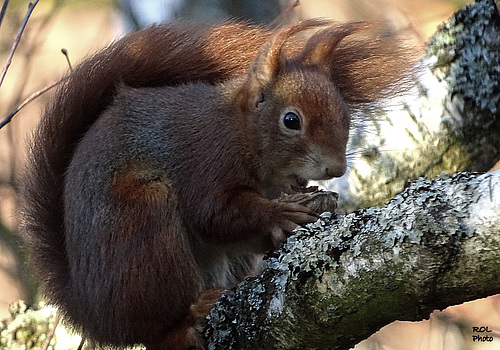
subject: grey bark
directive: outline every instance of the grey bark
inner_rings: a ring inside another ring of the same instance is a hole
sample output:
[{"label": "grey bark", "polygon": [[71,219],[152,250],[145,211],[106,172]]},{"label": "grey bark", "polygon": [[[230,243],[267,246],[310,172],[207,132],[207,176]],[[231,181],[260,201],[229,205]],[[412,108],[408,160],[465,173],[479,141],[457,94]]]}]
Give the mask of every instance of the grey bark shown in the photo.
[{"label": "grey bark", "polygon": [[292,236],[281,250],[267,259],[267,267],[260,276],[247,279],[218,303],[209,316],[205,333],[210,349],[348,349],[394,320],[420,320],[428,317],[433,310],[494,294],[500,292],[500,170],[483,175],[460,173],[442,176],[432,180],[419,179],[383,207],[365,209],[348,215],[323,215],[324,219],[300,229]]}]

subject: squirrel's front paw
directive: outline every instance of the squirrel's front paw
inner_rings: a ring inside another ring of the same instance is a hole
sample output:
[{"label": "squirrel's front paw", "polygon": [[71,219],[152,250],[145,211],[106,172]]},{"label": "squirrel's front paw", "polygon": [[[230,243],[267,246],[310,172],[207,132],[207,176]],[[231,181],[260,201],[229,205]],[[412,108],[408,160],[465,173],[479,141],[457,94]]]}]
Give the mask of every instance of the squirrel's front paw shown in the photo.
[{"label": "squirrel's front paw", "polygon": [[286,202],[284,203],[280,203],[281,212],[280,213],[281,220],[272,228],[271,237],[273,248],[276,249],[286,240],[286,238],[292,234],[294,229],[299,225],[318,221],[319,215],[308,208],[307,207],[297,203],[290,203]]},{"label": "squirrel's front paw", "polygon": [[318,191],[316,187],[309,191],[305,190],[297,193],[288,195],[284,194],[274,201],[280,204],[282,220],[272,229],[271,237],[273,248],[276,249],[282,244],[298,225],[314,222],[319,218],[319,214],[325,211],[335,211],[337,206],[338,194],[334,192],[326,191]]},{"label": "squirrel's front paw", "polygon": [[325,211],[334,212],[337,207],[338,197],[339,199],[338,193],[330,191],[317,190],[317,187],[310,187],[308,188],[300,189],[297,193],[291,194],[282,194],[276,201],[280,203],[295,203],[299,204],[308,208],[315,213],[320,214]]}]

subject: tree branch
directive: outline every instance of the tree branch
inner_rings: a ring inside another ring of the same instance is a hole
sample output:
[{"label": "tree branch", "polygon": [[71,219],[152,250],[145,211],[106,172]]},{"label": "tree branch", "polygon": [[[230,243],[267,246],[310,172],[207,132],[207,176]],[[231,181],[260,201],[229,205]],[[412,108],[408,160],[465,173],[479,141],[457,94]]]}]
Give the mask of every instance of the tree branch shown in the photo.
[{"label": "tree branch", "polygon": [[14,116],[23,108],[29,103],[51,89],[63,82],[66,78],[64,78],[54,82],[40,90],[35,92],[29,96],[18,106],[5,118],[0,123],[0,129],[2,128],[11,121]]},{"label": "tree branch", "polygon": [[277,256],[268,259],[268,265],[261,276],[246,280],[233,293],[224,297],[211,312],[205,334],[209,342],[208,348],[268,349],[313,348],[348,349],[394,320],[420,320],[427,317],[433,310],[494,294],[500,292],[500,170],[480,176],[467,174],[444,175],[435,180],[418,180],[384,207],[372,208],[322,221],[297,230]]},{"label": "tree branch", "polygon": [[28,8],[28,10],[23,21],[22,25],[14,42],[9,54],[5,63],[2,71],[0,74],[0,87],[2,84],[8,69],[9,68],[12,61],[13,56],[16,50],[28,21],[33,11],[39,0],[35,0],[33,3],[29,3]]},{"label": "tree branch", "polygon": [[9,0],[4,0],[2,7],[0,11],[0,27],[3,22],[4,17],[9,3]]}]

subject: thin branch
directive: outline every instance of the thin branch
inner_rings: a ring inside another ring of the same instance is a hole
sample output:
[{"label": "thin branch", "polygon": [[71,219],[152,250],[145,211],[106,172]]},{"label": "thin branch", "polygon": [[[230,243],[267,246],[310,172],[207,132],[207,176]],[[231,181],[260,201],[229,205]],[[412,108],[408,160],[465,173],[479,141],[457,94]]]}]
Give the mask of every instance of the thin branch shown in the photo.
[{"label": "thin branch", "polygon": [[41,348],[41,350],[47,350],[49,347],[50,343],[54,336],[56,328],[57,328],[61,318],[61,313],[59,312],[57,312],[53,323],[51,328],[47,334],[47,335],[46,339]]},{"label": "thin branch", "polygon": [[10,0],[4,0],[4,2],[1,10],[0,11],[0,27],[2,23],[3,22],[3,18],[4,18],[9,1]]},{"label": "thin branch", "polygon": [[[21,88],[18,92],[13,95],[17,96],[16,100],[11,104],[11,108],[17,105],[17,106],[4,120],[0,122],[0,129],[11,121],[12,118],[27,104],[32,101],[39,96],[52,88],[66,78],[64,78],[56,82],[55,82],[39,91],[35,92],[23,101],[24,102],[19,103],[20,96],[22,96],[26,83],[21,81],[18,83]],[[60,9],[60,3],[64,0],[55,1],[50,12],[45,16],[35,32],[36,32],[39,36],[41,32],[47,25],[56,12]],[[29,63],[31,57],[37,49],[36,44],[32,44],[28,45],[28,49],[29,48],[25,54]],[[33,3],[30,3],[30,6],[24,20],[23,27],[25,27],[29,16],[38,2],[38,0]],[[28,75],[24,73],[23,77],[25,81]],[[27,64],[25,63],[27,68],[32,68]],[[19,33],[17,40],[21,39]],[[22,32],[22,28],[20,32]]]},{"label": "thin branch", "polygon": [[82,350],[84,345],[86,341],[86,338],[84,337],[82,337],[81,341],[78,348],[76,349],[78,350]]},{"label": "thin branch", "polygon": [[2,84],[8,69],[9,68],[12,61],[13,56],[18,46],[22,35],[29,19],[33,11],[39,0],[37,0],[28,5],[28,10],[24,19],[22,25],[14,42],[6,62],[0,75],[0,87]]},{"label": "thin branch", "polygon": [[59,80],[32,94],[27,98],[17,107],[2,121],[0,123],[0,129],[2,128],[11,121],[14,116],[24,107],[29,103],[41,95],[59,84],[63,82],[66,78],[64,78]]},{"label": "thin branch", "polygon": [[69,58],[68,50],[64,48],[62,48],[61,51],[66,58],[69,68],[70,71],[74,70],[73,69],[71,62]]},{"label": "thin branch", "polygon": [[300,4],[299,1],[301,0],[296,0],[289,6],[280,14],[270,23],[266,26],[269,28],[271,28],[279,23],[283,18],[283,17],[289,13],[296,7]]}]

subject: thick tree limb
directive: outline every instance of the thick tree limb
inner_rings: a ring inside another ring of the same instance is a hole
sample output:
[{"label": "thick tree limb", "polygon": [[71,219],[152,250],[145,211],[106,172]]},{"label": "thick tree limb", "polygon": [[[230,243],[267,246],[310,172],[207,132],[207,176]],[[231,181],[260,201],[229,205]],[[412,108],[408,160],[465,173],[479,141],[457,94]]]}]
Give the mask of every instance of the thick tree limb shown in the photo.
[{"label": "thick tree limb", "polygon": [[467,174],[443,175],[435,180],[418,180],[384,207],[368,209],[318,222],[300,229],[277,255],[268,259],[268,266],[261,276],[244,281],[232,294],[224,296],[212,311],[206,333],[209,340],[209,349],[300,349],[348,349],[393,320],[420,320],[427,317],[433,310],[494,294],[500,292],[500,170],[480,176]]}]

